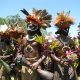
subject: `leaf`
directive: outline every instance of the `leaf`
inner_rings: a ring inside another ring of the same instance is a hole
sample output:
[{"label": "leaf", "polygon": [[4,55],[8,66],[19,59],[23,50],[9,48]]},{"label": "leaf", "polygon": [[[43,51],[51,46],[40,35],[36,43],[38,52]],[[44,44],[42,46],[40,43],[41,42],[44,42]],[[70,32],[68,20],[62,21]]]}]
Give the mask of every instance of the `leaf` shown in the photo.
[{"label": "leaf", "polygon": [[52,49],[56,49],[59,48],[59,42],[57,40],[53,40],[50,46],[48,46]]},{"label": "leaf", "polygon": [[35,41],[41,44],[45,42],[45,38],[43,36],[39,36],[37,35],[35,39]]}]

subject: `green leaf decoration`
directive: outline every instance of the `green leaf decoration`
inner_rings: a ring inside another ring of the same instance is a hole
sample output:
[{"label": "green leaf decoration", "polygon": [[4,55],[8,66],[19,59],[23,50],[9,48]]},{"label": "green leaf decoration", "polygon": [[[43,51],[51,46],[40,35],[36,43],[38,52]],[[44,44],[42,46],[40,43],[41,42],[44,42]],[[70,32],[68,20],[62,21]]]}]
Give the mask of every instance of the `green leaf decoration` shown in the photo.
[{"label": "green leaf decoration", "polygon": [[53,40],[50,45],[49,47],[52,49],[56,49],[59,48],[59,42],[57,40]]},{"label": "green leaf decoration", "polygon": [[74,48],[78,45],[80,44],[78,43],[77,39],[73,39],[70,44],[70,47],[73,48],[74,46]]},{"label": "green leaf decoration", "polygon": [[1,59],[0,60],[0,64],[3,65],[3,66],[7,72],[10,72],[11,70],[10,66],[5,62]]},{"label": "green leaf decoration", "polygon": [[41,44],[45,42],[45,40],[44,36],[39,36],[37,35],[35,39],[35,41]]},{"label": "green leaf decoration", "polygon": [[79,62],[78,61],[75,61],[72,65],[75,70],[78,66],[79,64]]}]

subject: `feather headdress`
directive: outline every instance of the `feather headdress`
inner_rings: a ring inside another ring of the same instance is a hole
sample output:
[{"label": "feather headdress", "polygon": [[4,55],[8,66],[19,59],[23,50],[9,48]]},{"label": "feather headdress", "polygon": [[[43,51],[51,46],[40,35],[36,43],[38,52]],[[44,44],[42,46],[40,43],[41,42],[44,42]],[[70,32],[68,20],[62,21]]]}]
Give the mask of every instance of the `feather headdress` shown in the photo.
[{"label": "feather headdress", "polygon": [[9,33],[11,37],[15,38],[19,38],[21,35],[24,36],[26,35],[26,31],[25,28],[21,27],[17,27],[19,26],[15,27],[10,27],[8,30]]},{"label": "feather headdress", "polygon": [[57,13],[57,16],[54,22],[54,25],[58,27],[59,29],[63,29],[68,27],[74,23],[74,19],[70,17],[70,11],[66,13],[64,11],[60,13]]},{"label": "feather headdress", "polygon": [[26,31],[25,28],[21,27],[16,26],[18,27],[15,26],[13,27],[9,27],[3,32],[4,31],[0,31],[0,36],[6,38],[10,37],[9,38],[11,37],[16,39],[20,37],[21,35],[24,36],[26,35]]},{"label": "feather headdress", "polygon": [[8,27],[5,23],[5,25],[0,25],[0,36],[3,37],[9,37],[10,36],[8,32],[7,33]]},{"label": "feather headdress", "polygon": [[31,14],[29,14],[25,9],[21,10],[26,16],[26,21],[27,23],[32,22],[33,22],[39,25],[39,27],[41,27],[46,28],[52,26],[50,24],[52,17],[52,16],[48,14],[48,13],[45,9],[43,10],[36,10],[34,7]]}]

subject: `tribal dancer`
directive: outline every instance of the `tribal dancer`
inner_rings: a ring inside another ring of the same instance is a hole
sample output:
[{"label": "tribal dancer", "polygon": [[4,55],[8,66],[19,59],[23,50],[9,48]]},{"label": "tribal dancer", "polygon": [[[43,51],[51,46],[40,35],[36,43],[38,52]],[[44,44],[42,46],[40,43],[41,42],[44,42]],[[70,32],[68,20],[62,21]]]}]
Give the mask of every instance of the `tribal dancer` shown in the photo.
[{"label": "tribal dancer", "polygon": [[[71,49],[70,44],[72,41],[69,35],[67,34],[69,34],[69,30],[70,26],[74,23],[73,19],[69,16],[70,14],[70,12],[64,13],[64,11],[60,13],[57,13],[57,17],[54,23],[55,27],[56,25],[58,29],[56,33],[57,35],[58,33],[58,37],[56,37],[57,40],[59,44],[58,45],[57,49],[54,49],[54,54],[51,54],[51,55],[54,60],[54,76],[53,80],[77,80],[76,76],[75,71],[73,68],[71,63],[73,63],[73,60],[77,58],[76,54],[74,54],[74,53]],[[73,58],[72,60],[72,55],[75,55],[76,58]]]},{"label": "tribal dancer", "polygon": [[[4,80],[11,80],[13,78],[16,80],[21,80],[19,76],[18,74],[17,76],[19,69],[18,71],[19,67],[20,66],[18,62],[16,62],[15,58],[16,58],[18,53],[22,51],[17,50],[19,51],[16,51],[16,45],[19,45],[20,47],[21,43],[21,36],[24,36],[26,34],[23,28],[24,27],[18,27],[20,26],[16,27],[17,26],[13,27],[8,27],[6,31],[3,33],[2,31],[1,36],[1,43],[5,43],[4,44],[3,46],[5,46],[5,50],[4,52],[4,47],[1,46],[2,48],[2,52],[3,52],[1,56],[0,54],[0,64],[3,68],[2,75],[1,76],[1,80],[3,80],[4,77]],[[18,64],[19,66],[17,66]]]},{"label": "tribal dancer", "polygon": [[[27,28],[27,34],[23,39],[24,54],[25,58],[26,56],[26,61],[28,66],[24,68],[23,66],[22,70],[23,68],[22,72],[23,71],[22,75],[23,73],[22,80],[37,80],[41,79],[42,80],[43,77],[48,78],[51,76],[51,77],[53,76],[52,73],[51,73],[47,71],[42,70],[43,68],[42,66],[44,65],[42,64],[43,60],[47,57],[43,54],[42,55],[43,50],[42,52],[42,48],[41,44],[40,44],[35,40],[37,36],[42,36],[42,34],[40,30],[41,28],[46,29],[48,27],[50,27],[51,18],[51,14],[50,16],[46,10],[39,10],[33,9],[32,14],[30,14],[24,9],[20,11],[22,11],[26,16]],[[44,80],[46,80],[45,78]]]},{"label": "tribal dancer", "polygon": [[76,45],[77,49],[77,52],[79,57],[78,62],[77,73],[79,77],[80,75],[80,23],[78,26],[79,30],[77,38],[77,47]]}]

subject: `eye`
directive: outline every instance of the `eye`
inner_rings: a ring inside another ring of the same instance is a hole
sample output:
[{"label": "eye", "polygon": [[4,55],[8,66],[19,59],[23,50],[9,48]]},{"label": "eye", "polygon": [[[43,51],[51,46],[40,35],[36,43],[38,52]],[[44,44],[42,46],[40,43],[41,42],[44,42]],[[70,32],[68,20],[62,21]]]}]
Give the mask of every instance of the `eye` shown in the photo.
[{"label": "eye", "polygon": [[38,28],[39,27],[35,24],[28,24],[27,26],[28,30],[37,30]]}]

